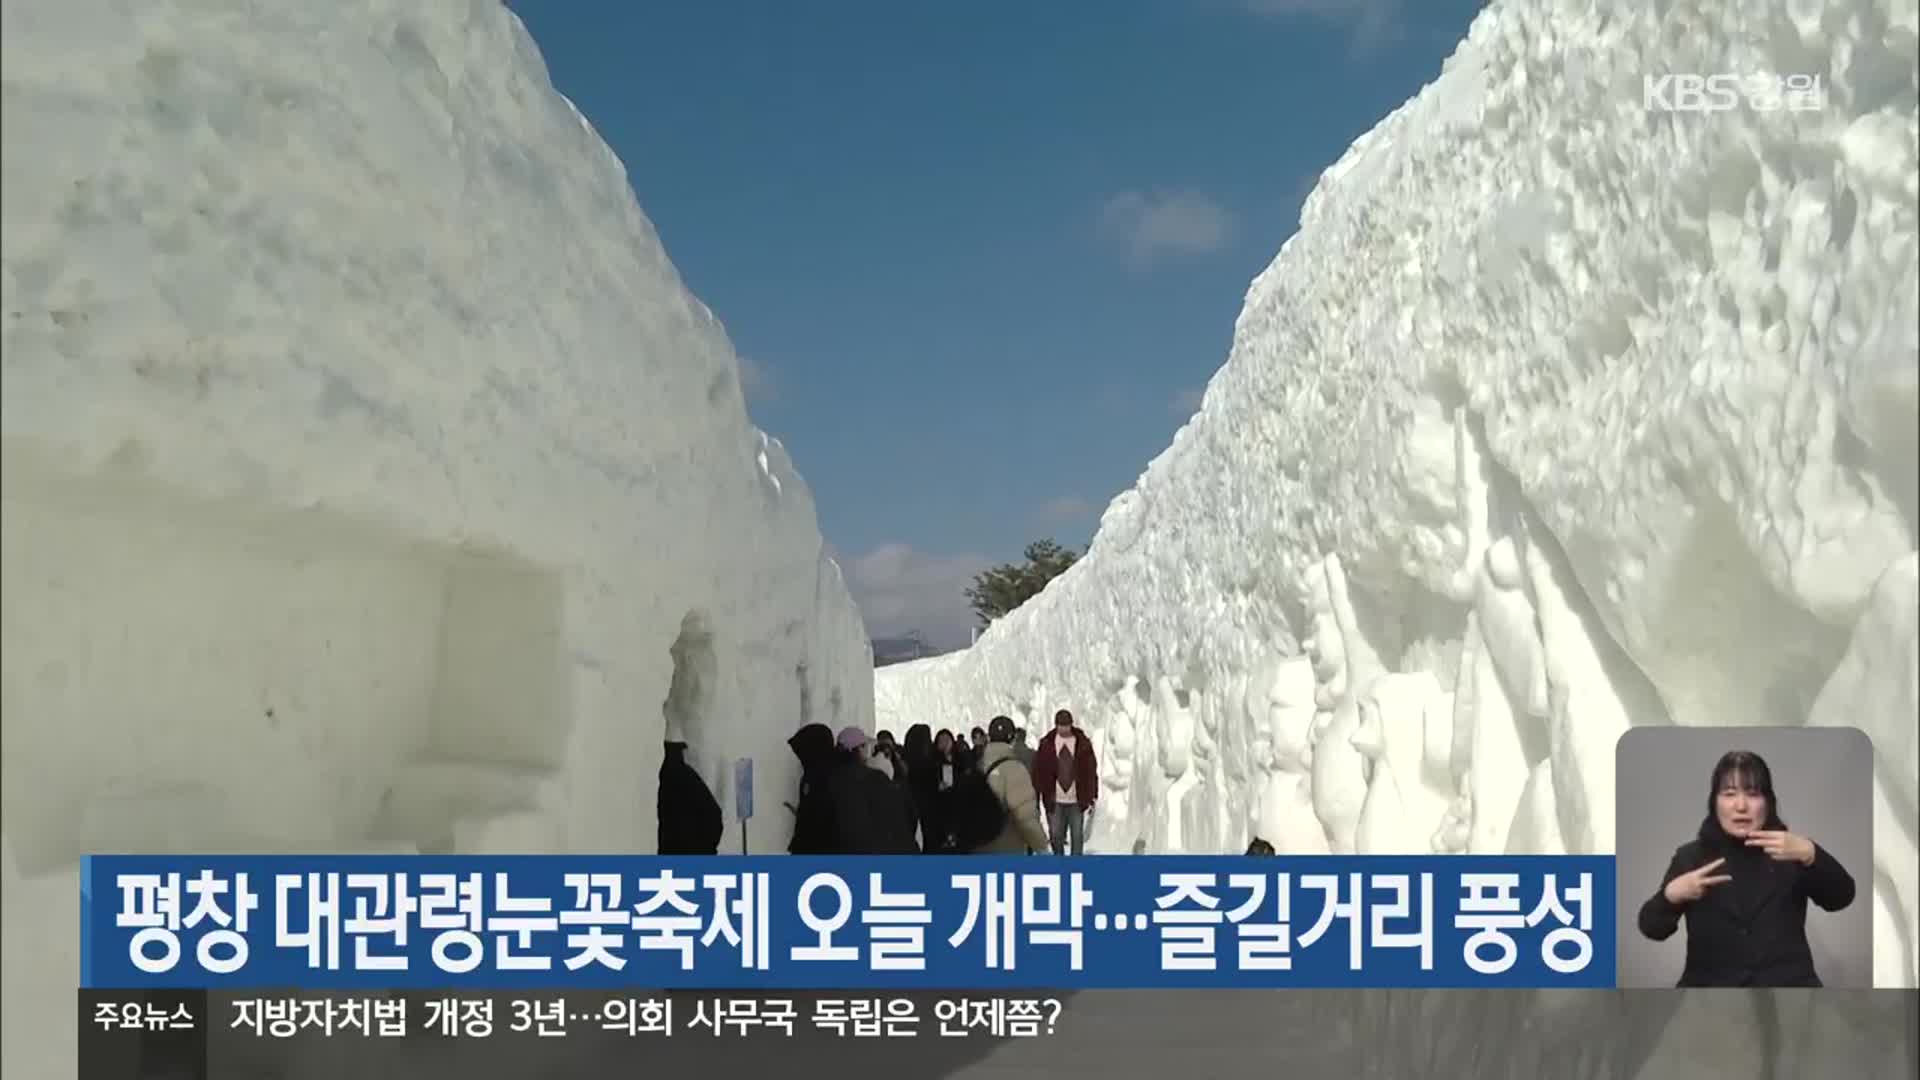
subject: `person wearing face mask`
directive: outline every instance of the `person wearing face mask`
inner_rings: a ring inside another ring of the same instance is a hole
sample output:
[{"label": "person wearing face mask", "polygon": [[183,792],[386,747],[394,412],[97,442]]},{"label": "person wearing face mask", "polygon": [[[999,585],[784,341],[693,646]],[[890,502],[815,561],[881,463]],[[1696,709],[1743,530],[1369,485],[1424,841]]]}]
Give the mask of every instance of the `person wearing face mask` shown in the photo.
[{"label": "person wearing face mask", "polygon": [[1790,830],[1782,818],[1770,768],[1757,754],[1737,750],[1721,757],[1712,773],[1707,815],[1694,839],[1678,847],[1656,893],[1644,902],[1637,917],[1640,933],[1654,941],[1668,940],[1684,921],[1687,928],[1685,962],[1678,987],[1821,987],[1806,934],[1807,903],[1833,913],[1846,909],[1856,897],[1855,880],[1827,849]]}]

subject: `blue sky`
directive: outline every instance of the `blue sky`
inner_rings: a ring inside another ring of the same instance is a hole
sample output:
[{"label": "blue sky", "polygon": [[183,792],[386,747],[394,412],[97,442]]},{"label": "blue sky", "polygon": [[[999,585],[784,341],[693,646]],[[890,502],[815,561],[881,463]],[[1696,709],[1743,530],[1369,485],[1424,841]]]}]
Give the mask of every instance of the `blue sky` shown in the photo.
[{"label": "blue sky", "polygon": [[625,162],[638,197],[689,287],[717,314],[744,360],[754,422],[783,440],[816,494],[821,524],[877,636],[918,629],[935,645],[965,644],[971,619],[961,591],[980,567],[1009,560],[1042,535],[1083,548],[1109,500],[1128,488],[1191,413],[1208,378],[1224,362],[1246,286],[1295,228],[1300,200],[1349,143],[1434,77],[1468,27],[1481,0],[792,0],[513,0],[547,60],[551,76]]}]

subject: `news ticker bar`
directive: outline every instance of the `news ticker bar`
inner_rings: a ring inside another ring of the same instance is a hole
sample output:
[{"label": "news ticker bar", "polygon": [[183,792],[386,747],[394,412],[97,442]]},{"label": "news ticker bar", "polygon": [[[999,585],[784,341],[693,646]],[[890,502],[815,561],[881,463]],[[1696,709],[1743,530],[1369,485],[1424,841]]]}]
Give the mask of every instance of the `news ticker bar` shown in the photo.
[{"label": "news ticker bar", "polygon": [[77,992],[81,1077],[171,1077],[180,1080],[272,1075],[294,1063],[326,1063],[329,1074],[350,1076],[357,1070],[398,1070],[407,1076],[518,1076],[571,1067],[595,1075],[673,1062],[709,1069],[772,1068],[791,1063],[794,1050],[826,1051],[846,1060],[886,1061],[907,1050],[924,1065],[932,1055],[975,1057],[997,1042],[1056,1039],[1068,998],[1037,993],[804,991],[779,993],[664,991],[248,991],[84,989]]},{"label": "news ticker bar", "polygon": [[[1665,990],[1561,992],[1492,988],[1472,990],[1365,989],[1294,992],[1256,989],[1031,992],[689,991],[330,991],[81,990],[77,996],[81,1077],[202,1079],[273,1076],[406,1076],[408,1080],[635,1075],[757,1075],[791,1069],[802,1057],[873,1075],[945,1076],[983,1059],[1040,1074],[1267,1076],[1279,1061],[1289,1075],[1467,1075],[1500,1061],[1515,1075],[1557,1075],[1565,1062],[1584,1062],[1592,1075],[1640,1075],[1657,1047],[1675,1033],[1692,1060],[1703,1029],[1716,1042],[1748,1048],[1782,1038],[1781,1055],[1801,1063],[1796,1075],[1909,1076],[1920,1037],[1920,996],[1911,991],[1775,990],[1780,1007],[1815,1020],[1772,1032],[1750,993]],[[1015,1023],[1043,1001],[1052,1033]],[[539,1031],[557,1010],[567,1018],[564,1035]],[[705,1002],[707,1017],[722,1003],[723,1023],[693,1022]],[[635,1031],[640,1016],[660,1030]],[[1898,1059],[1904,1071],[1874,1066]],[[780,1020],[791,1009],[792,1035]]]},{"label": "news ticker bar", "polygon": [[547,992],[408,991],[376,994],[342,991],[276,993],[145,990],[81,990],[82,1024],[87,1031],[159,1042],[218,1033],[269,1041],[316,1039],[403,1040],[421,1038],[480,1040],[517,1037],[554,1039],[589,1033],[633,1039],[791,1037],[809,1033],[856,1039],[939,1037],[1037,1038],[1054,1034],[1064,1005],[1062,997],[1031,994],[880,994],[811,992],[801,995],[723,993],[586,991],[570,994]]}]

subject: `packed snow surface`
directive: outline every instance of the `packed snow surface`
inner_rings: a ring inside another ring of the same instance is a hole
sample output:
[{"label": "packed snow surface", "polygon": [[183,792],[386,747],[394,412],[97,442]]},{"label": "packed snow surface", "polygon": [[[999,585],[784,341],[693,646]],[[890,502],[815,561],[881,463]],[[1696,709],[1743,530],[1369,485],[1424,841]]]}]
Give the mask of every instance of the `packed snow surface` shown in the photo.
[{"label": "packed snow surface", "polygon": [[[1874,890],[1878,986],[1916,986],[1916,577],[1916,388],[1920,381],[1915,0],[1592,2],[1493,0],[1433,83],[1353,145],[1306,200],[1300,230],[1250,287],[1231,351],[1196,416],[1107,512],[1086,558],[963,653],[881,669],[875,678],[878,723],[967,726],[1004,711],[1043,731],[1055,707],[1074,708],[1104,754],[1105,791],[1094,840],[1102,850],[1234,850],[1258,833],[1288,852],[1612,852],[1615,740],[1629,725],[1857,724],[1877,745]],[[1816,75],[1825,97],[1809,109],[1769,108],[1758,94],[1723,112],[1664,111],[1645,95],[1647,76]]]},{"label": "packed snow surface", "polygon": [[11,0],[4,6],[4,252],[4,758],[5,1074],[71,1076],[78,858],[85,851],[651,851],[662,734],[681,734],[731,812],[734,757],[755,757],[758,797],[748,850],[784,848],[793,768],[784,740],[801,719],[870,724],[870,659],[861,620],[819,536],[810,494],[780,446],[749,423],[734,353],[716,319],[684,289],[611,151],[559,93],[520,22],[497,2],[156,4],[118,0]]}]

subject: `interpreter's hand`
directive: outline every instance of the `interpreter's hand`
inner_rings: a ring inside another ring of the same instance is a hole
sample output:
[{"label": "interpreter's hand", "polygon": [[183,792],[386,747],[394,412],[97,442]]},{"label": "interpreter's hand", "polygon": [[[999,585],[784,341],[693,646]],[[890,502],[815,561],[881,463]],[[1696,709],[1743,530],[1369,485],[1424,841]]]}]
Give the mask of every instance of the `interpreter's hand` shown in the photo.
[{"label": "interpreter's hand", "polygon": [[1666,884],[1663,891],[1667,900],[1678,907],[1698,900],[1712,887],[1731,880],[1730,876],[1713,873],[1725,863],[1725,858],[1717,858],[1711,862],[1691,871],[1679,875]]},{"label": "interpreter's hand", "polygon": [[1806,865],[1813,863],[1816,853],[1815,845],[1806,838],[1787,831],[1756,831],[1749,833],[1745,841],[1748,846],[1763,849],[1773,860],[1797,862]]}]

